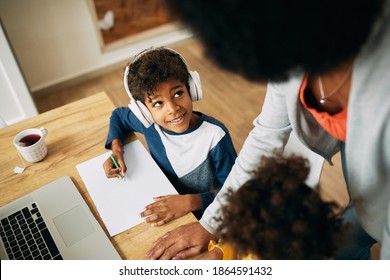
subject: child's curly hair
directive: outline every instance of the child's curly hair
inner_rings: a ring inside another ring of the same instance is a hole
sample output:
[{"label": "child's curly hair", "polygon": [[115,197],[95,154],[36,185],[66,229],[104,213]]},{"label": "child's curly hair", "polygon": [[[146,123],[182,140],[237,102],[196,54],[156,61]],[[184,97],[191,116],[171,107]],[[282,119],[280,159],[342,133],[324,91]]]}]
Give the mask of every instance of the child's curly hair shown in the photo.
[{"label": "child's curly hair", "polygon": [[137,57],[129,66],[129,72],[127,80],[129,88],[135,100],[143,102],[148,98],[155,94],[156,88],[158,84],[165,82],[171,79],[176,79],[185,84],[188,90],[189,88],[188,82],[189,78],[189,74],[187,66],[179,54],[169,49],[162,47],[158,48],[151,48],[146,50]]},{"label": "child's curly hair", "polygon": [[223,241],[232,244],[239,256],[251,253],[262,259],[324,259],[333,257],[336,250],[343,240],[344,227],[339,216],[335,212],[336,203],[325,202],[321,199],[318,191],[307,186],[304,182],[308,175],[309,171],[308,161],[301,157],[293,155],[288,157],[276,156],[262,158],[261,166],[254,172],[254,176],[235,192],[229,191],[227,198],[227,202],[223,207],[218,231]]}]

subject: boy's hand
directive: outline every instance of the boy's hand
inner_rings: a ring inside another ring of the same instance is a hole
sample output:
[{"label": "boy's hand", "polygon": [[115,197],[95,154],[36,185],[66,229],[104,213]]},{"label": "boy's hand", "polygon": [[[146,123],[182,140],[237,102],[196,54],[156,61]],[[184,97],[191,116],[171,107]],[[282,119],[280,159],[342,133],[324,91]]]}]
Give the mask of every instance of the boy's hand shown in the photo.
[{"label": "boy's hand", "polygon": [[124,175],[127,170],[127,169],[126,165],[124,161],[123,152],[123,146],[121,142],[116,139],[112,141],[111,146],[112,153],[117,162],[120,168],[116,168],[110,157],[104,162],[103,167],[105,171],[107,178],[113,178],[117,177],[118,178],[122,178],[119,173],[120,169]]},{"label": "boy's hand", "polygon": [[199,195],[195,194],[196,195],[191,194],[187,195],[172,195],[162,196],[154,198],[155,202],[152,203],[146,206],[144,211],[140,213],[141,218],[146,217],[145,222],[152,223],[152,226],[159,226],[163,225],[176,218],[183,216],[188,213],[196,210],[200,209],[201,205],[201,199]]},{"label": "boy's hand", "polygon": [[120,156],[118,155],[114,155],[114,156],[118,163],[120,167],[118,168],[116,168],[110,157],[104,162],[103,167],[107,178],[122,178],[120,174],[119,173],[120,170],[124,175],[127,169],[127,168],[124,162],[123,155],[124,154],[120,154]]}]

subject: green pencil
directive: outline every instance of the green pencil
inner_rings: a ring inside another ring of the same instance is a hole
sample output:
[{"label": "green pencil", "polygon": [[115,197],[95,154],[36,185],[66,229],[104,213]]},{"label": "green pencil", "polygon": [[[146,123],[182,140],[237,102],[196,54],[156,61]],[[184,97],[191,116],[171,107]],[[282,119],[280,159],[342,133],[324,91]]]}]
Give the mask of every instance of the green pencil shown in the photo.
[{"label": "green pencil", "polygon": [[[110,156],[110,157],[112,161],[116,168],[119,168],[119,164],[118,163],[114,157],[112,153]],[[125,179],[125,177],[121,170],[119,170],[119,173],[122,179]]]}]

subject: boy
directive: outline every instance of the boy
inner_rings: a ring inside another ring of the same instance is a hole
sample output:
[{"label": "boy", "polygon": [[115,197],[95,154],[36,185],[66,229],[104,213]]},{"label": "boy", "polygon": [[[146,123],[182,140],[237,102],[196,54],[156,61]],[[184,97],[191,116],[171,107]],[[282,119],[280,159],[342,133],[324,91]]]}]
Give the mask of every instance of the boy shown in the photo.
[{"label": "boy", "polygon": [[193,111],[193,102],[202,98],[202,90],[197,72],[189,71],[187,64],[183,57],[174,50],[166,48],[152,48],[140,53],[126,68],[124,78],[125,88],[130,98],[129,108],[122,107],[114,110],[110,119],[110,127],[105,147],[111,150],[119,165],[119,169],[114,167],[110,158],[105,161],[104,166],[107,177],[112,178],[121,176],[119,172],[126,172],[126,165],[123,158],[123,144],[126,134],[133,132],[138,132],[144,135],[150,151],[151,155],[179,193],[179,195],[169,195],[155,198],[155,202],[147,206],[140,216],[145,217],[145,221],[155,226],[160,226],[191,211],[199,218],[208,205],[212,202],[216,193],[223,184],[232,167],[237,156],[228,130],[222,123],[202,113]]},{"label": "boy", "polygon": [[235,192],[230,191],[227,195],[227,200],[222,209],[222,213],[218,229],[223,243],[209,242],[209,252],[204,255],[202,259],[269,259],[273,260],[282,259],[328,259],[333,258],[337,248],[342,244],[344,226],[339,215],[335,213],[336,207],[335,203],[324,202],[316,189],[312,189],[304,183],[309,173],[308,163],[304,158],[292,155],[288,157],[279,156],[263,157],[259,168],[253,172],[254,177],[248,181]]}]

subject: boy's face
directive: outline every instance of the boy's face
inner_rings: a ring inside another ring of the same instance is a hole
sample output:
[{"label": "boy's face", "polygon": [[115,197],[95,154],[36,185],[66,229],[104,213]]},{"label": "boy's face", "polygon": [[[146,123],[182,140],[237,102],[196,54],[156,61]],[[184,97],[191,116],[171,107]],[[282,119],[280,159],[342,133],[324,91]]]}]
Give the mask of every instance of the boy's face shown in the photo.
[{"label": "boy's face", "polygon": [[194,126],[196,122],[192,112],[193,110],[193,105],[189,93],[185,84],[175,79],[172,79],[157,85],[155,94],[151,96],[145,98],[144,102],[156,123],[166,130],[178,133],[181,133]]}]

